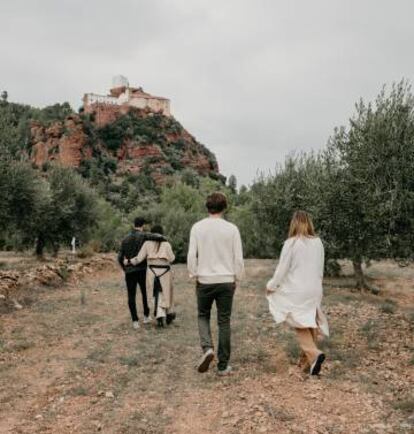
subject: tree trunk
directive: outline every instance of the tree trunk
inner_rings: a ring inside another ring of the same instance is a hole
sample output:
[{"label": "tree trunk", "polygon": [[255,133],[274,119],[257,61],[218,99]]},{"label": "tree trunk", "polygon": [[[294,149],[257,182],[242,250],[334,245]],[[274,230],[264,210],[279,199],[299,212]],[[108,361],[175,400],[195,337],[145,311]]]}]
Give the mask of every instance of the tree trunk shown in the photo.
[{"label": "tree trunk", "polygon": [[36,242],[36,247],[35,252],[38,257],[43,257],[43,253],[45,245],[45,241],[42,235],[39,235]]},{"label": "tree trunk", "polygon": [[54,244],[52,245],[53,253],[53,257],[57,258],[58,256],[59,250],[59,246],[60,248],[59,244]]},{"label": "tree trunk", "polygon": [[362,266],[362,261],[361,259],[357,259],[352,261],[354,270],[354,273],[356,281],[356,288],[360,290],[361,290],[365,289],[370,291],[375,294],[379,294],[379,288],[370,285],[366,282],[365,277],[363,273]]},{"label": "tree trunk", "polygon": [[356,288],[360,290],[365,289],[367,289],[366,283],[362,268],[362,261],[359,259],[355,260],[353,260],[354,276],[355,274],[356,284]]}]

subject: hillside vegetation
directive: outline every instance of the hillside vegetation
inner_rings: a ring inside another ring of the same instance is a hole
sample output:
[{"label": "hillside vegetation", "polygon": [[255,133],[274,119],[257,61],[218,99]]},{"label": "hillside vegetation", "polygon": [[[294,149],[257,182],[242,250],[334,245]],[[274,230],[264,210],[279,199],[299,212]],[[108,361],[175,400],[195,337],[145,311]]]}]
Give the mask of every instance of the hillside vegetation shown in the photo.
[{"label": "hillside vegetation", "polygon": [[[404,81],[382,90],[373,103],[359,101],[347,126],[336,128],[325,146],[319,153],[289,155],[272,175],[258,177],[249,188],[237,186],[236,177],[230,176],[226,184],[217,171],[200,172],[186,157],[192,152],[207,159],[210,169],[214,166],[213,156],[200,145],[189,146],[192,139],[176,121],[155,115],[136,116],[132,113],[126,114],[107,126],[97,128],[92,119],[85,115],[80,115],[82,133],[87,139],[84,146],[91,146],[90,158],[82,160],[77,168],[64,168],[57,160],[37,169],[32,169],[29,154],[24,159],[16,149],[28,151],[27,122],[32,109],[3,102],[0,112],[1,135],[0,188],[4,200],[0,204],[0,248],[22,249],[36,245],[39,255],[46,247],[56,252],[60,246],[68,244],[73,235],[79,239],[84,249],[106,251],[117,248],[119,241],[127,231],[134,216],[142,214],[152,222],[162,224],[170,237],[179,261],[185,260],[190,226],[205,214],[204,203],[206,195],[215,190],[223,190],[231,203],[226,217],[240,226],[246,256],[262,258],[277,256],[286,235],[290,217],[295,209],[306,209],[312,214],[316,227],[326,246],[328,272],[338,272],[337,259],[347,258],[353,262],[357,287],[375,290],[364,277],[363,265],[369,265],[371,260],[389,258],[403,262],[413,260],[414,251],[414,100],[409,83]],[[44,123],[67,120],[67,105],[32,111]],[[131,147],[145,153],[151,150],[152,156],[144,156],[137,171],[131,170]],[[63,124],[63,135],[69,135],[80,127],[71,115],[69,124]],[[159,182],[159,174],[165,177]]]}]

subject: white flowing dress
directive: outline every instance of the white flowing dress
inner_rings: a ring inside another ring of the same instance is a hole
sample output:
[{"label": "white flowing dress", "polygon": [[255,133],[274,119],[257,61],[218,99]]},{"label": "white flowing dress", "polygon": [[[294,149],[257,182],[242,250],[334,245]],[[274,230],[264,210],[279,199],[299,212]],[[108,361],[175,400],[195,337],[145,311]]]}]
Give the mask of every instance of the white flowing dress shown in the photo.
[{"label": "white flowing dress", "polygon": [[327,320],[321,308],[321,303],[323,292],[322,283],[324,268],[324,247],[319,237],[293,237],[286,240],[282,249],[279,262],[272,278],[267,284],[267,289],[274,291],[267,296],[270,311],[276,323],[286,322],[291,326],[297,328],[318,328],[325,336],[329,336],[329,329]]}]

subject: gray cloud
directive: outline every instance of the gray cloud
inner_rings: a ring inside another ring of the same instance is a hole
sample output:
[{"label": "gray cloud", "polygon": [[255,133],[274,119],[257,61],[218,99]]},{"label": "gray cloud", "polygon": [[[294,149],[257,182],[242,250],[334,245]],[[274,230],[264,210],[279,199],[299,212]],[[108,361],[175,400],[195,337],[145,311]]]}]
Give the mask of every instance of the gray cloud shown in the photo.
[{"label": "gray cloud", "polygon": [[3,0],[0,4],[0,89],[7,89],[12,100],[40,106],[66,100],[78,109],[84,92],[106,92],[113,75],[123,73],[134,84],[143,86],[149,92],[171,98],[173,113],[189,131],[216,153],[224,175],[234,173],[241,183],[250,183],[258,169],[270,170],[291,151],[318,149],[324,145],[334,126],[345,123],[352,112],[354,102],[360,97],[372,99],[383,84],[413,76],[414,60],[410,53],[414,32],[411,21],[414,5],[408,0],[390,2],[346,0],[279,0],[209,0],[120,0],[116,2],[105,0],[26,0]]}]

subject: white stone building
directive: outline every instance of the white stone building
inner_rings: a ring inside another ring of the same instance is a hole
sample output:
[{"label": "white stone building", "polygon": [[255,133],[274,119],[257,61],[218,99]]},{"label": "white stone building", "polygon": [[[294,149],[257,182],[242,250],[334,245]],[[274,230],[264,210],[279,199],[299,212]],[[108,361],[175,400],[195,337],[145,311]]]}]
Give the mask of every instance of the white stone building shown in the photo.
[{"label": "white stone building", "polygon": [[143,91],[142,87],[136,88],[130,87],[127,79],[123,76],[116,76],[113,79],[109,95],[102,95],[91,93],[85,94],[83,99],[85,111],[91,111],[94,105],[116,105],[118,106],[125,105],[142,109],[146,109],[147,108],[154,112],[159,112],[167,116],[171,116],[170,107],[170,100],[166,98],[151,95]]}]

